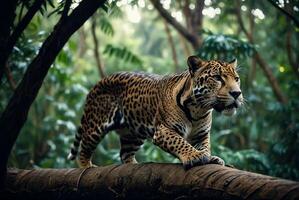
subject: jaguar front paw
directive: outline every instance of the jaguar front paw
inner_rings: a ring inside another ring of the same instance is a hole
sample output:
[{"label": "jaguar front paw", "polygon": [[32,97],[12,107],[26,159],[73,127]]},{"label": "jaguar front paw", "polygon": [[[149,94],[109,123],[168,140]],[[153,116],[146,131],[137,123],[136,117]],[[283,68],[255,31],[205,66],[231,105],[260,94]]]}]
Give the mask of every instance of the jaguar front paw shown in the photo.
[{"label": "jaguar front paw", "polygon": [[191,168],[196,166],[208,164],[210,160],[210,157],[206,155],[201,155],[203,156],[199,156],[194,158],[194,157],[185,161],[183,161],[183,166],[185,170],[187,170]]},{"label": "jaguar front paw", "polygon": [[221,158],[216,156],[211,156],[209,162],[209,164],[218,164],[224,166],[225,165],[225,161]]}]

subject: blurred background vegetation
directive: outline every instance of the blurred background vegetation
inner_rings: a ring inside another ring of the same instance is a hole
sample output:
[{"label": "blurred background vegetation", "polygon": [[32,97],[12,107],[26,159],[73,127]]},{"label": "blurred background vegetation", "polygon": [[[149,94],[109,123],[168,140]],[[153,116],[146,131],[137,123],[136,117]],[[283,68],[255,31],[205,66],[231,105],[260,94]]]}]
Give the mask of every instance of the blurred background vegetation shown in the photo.
[{"label": "blurred background vegetation", "polygon": [[[240,1],[220,0],[206,0],[196,2],[192,0],[178,1],[165,0],[161,1],[130,0],[110,1],[104,9],[100,9],[80,30],[76,32],[62,50],[51,68],[35,102],[31,107],[28,119],[19,136],[9,161],[9,166],[21,168],[52,168],[75,167],[75,163],[66,159],[68,153],[81,117],[86,95],[91,87],[104,76],[120,71],[143,71],[160,74],[168,74],[186,70],[186,57],[194,53],[205,59],[221,59],[227,61],[235,57],[238,59],[243,93],[247,100],[246,104],[238,114],[229,118],[215,113],[211,136],[213,153],[219,156],[237,168],[295,180],[299,180],[299,76],[298,66],[299,28],[285,12],[299,20],[299,1],[244,0]],[[47,0],[18,41],[9,60],[9,70],[0,90],[0,112],[3,111],[16,86],[21,79],[28,65],[37,53],[43,41],[51,32],[53,26],[59,17],[63,1]],[[114,133],[108,135],[97,149],[94,162],[100,165],[120,163],[118,135]],[[142,162],[179,162],[147,141],[136,157]],[[33,1],[25,0],[19,2],[16,20],[20,19]],[[195,37],[196,42],[187,39],[177,27],[173,26],[172,19]],[[164,11],[170,16],[172,20],[166,20]],[[199,23],[194,29],[193,22]],[[76,6],[75,0],[72,7]]]}]

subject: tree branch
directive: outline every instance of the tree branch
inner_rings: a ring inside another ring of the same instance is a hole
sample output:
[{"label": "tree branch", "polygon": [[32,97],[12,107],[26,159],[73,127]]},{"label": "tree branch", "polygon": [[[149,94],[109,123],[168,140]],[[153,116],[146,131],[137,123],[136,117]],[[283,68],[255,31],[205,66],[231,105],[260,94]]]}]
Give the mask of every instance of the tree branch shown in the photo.
[{"label": "tree branch", "polygon": [[65,0],[65,4],[61,15],[61,18],[66,18],[68,15],[69,10],[72,3],[72,0]]},{"label": "tree branch", "polygon": [[0,195],[6,199],[100,199],[142,199],[146,200],[161,199],[232,199],[236,200],[245,199],[299,199],[299,183],[291,181],[258,174],[248,172],[212,164],[195,167],[186,172],[180,164],[169,164],[149,163],[147,164],[127,164],[81,169],[50,169],[28,170],[19,170],[13,169],[9,170],[5,189],[0,192]]},{"label": "tree branch", "polygon": [[294,16],[282,8],[277,5],[276,2],[275,2],[271,0],[267,0],[269,3],[281,12],[288,18],[294,22],[297,28],[298,26],[299,28],[299,20],[294,17],[296,16]]},{"label": "tree branch", "polygon": [[[281,103],[287,103],[287,99],[283,94],[279,86],[279,84],[277,80],[273,74],[270,67],[269,67],[267,63],[261,56],[257,51],[255,51],[254,56],[254,57],[259,65],[263,71],[271,86],[274,94],[277,100]],[[242,19],[240,7],[240,0],[238,0],[237,3],[236,14],[237,20],[242,31],[243,31],[250,43],[254,44],[253,37],[253,35],[248,32],[246,28]]]},{"label": "tree branch", "polygon": [[36,97],[46,75],[57,55],[74,32],[81,27],[86,20],[101,6],[105,3],[105,0],[82,0],[69,16],[63,19],[61,18],[56,25],[53,31],[44,42],[37,55],[29,65],[21,81],[1,116],[0,121],[0,138],[1,136],[0,145],[1,158],[0,163],[0,181],[2,184],[5,177],[6,165],[11,150],[21,129],[26,121],[28,112],[31,105]]},{"label": "tree branch", "polygon": [[86,45],[87,47],[86,42],[86,32],[85,34],[84,26],[82,26],[78,31],[79,38],[78,51],[78,55],[79,57],[83,57],[85,54],[87,49]]},{"label": "tree branch", "polygon": [[197,32],[198,35],[198,30],[199,32],[201,28],[202,30],[203,20],[203,16],[202,12],[204,7],[204,1],[202,0],[196,0],[195,8],[193,12],[192,13],[192,20],[193,18],[192,23],[193,27],[195,27],[195,31]]},{"label": "tree branch", "polygon": [[178,1],[179,4],[182,10],[182,12],[185,18],[186,24],[188,30],[191,30],[192,26],[191,23],[192,25],[191,19],[192,21],[192,16],[191,12],[192,14],[190,7],[189,8],[190,4],[190,1],[188,0],[184,0],[186,1]]},{"label": "tree branch", "polygon": [[99,47],[99,42],[96,35],[96,18],[94,15],[91,19],[91,29],[92,37],[94,44],[94,54],[95,58],[99,73],[100,77],[103,78],[105,77],[104,67],[100,56]]},{"label": "tree branch", "polygon": [[[0,68],[2,68],[4,69],[7,62],[8,58],[12,52],[14,46],[21,35],[32,19],[37,12],[41,7],[43,3],[46,0],[35,0],[31,7],[30,7],[25,15],[22,19],[18,24],[9,38],[5,46],[5,51],[1,52],[2,55],[0,57]],[[0,71],[0,83],[1,83],[2,75]],[[1,69],[0,70],[1,71],[2,71]]]},{"label": "tree branch", "polygon": [[186,58],[192,55],[187,43],[184,37],[180,35],[179,34],[179,39],[184,52]]},{"label": "tree branch", "polygon": [[198,49],[200,45],[199,42],[195,36],[191,33],[184,27],[173,17],[169,14],[167,10],[165,10],[159,0],[150,0],[153,5],[162,17],[177,30],[180,34],[186,38],[186,40],[190,42],[194,48],[194,49]]},{"label": "tree branch", "polygon": [[[256,74],[256,62],[255,57],[252,57],[251,64],[251,69],[249,73],[249,76],[247,77],[247,81],[250,86],[252,86],[253,81],[255,80]],[[249,30],[248,32],[250,36],[252,39],[253,41],[254,39],[254,30],[255,26],[254,17],[252,17],[252,13],[250,12],[246,13],[248,14],[249,22]],[[251,10],[253,9],[253,5],[251,4],[250,3],[249,9]]]},{"label": "tree branch", "polygon": [[16,83],[12,75],[12,73],[8,65],[8,63],[6,63],[5,68],[5,72],[8,82],[10,86],[13,91],[16,89]]},{"label": "tree branch", "polygon": [[286,34],[286,49],[289,62],[292,68],[298,79],[299,79],[299,63],[296,63],[296,58],[295,60],[293,56],[292,45],[292,32],[289,27],[288,30]]},{"label": "tree branch", "polygon": [[241,29],[244,33],[247,38],[248,38],[249,42],[253,43],[253,38],[251,34],[250,35],[246,28],[242,19],[241,11],[240,6],[241,8],[240,1],[238,0],[236,2],[237,6],[236,11],[236,15],[238,23]]},{"label": "tree branch", "polygon": [[1,4],[0,9],[0,56],[0,86],[2,82],[1,81],[4,73],[6,61],[5,63],[5,55],[6,49],[7,51],[6,45],[12,29],[15,17],[15,12],[18,1],[19,0],[12,0],[8,1],[4,2],[6,3]]},{"label": "tree branch", "polygon": [[176,73],[179,72],[179,65],[178,61],[175,47],[172,35],[171,34],[170,28],[169,27],[166,21],[164,19],[163,21],[163,25],[164,23],[165,30],[167,37],[169,45],[171,50],[174,66],[174,70]]}]

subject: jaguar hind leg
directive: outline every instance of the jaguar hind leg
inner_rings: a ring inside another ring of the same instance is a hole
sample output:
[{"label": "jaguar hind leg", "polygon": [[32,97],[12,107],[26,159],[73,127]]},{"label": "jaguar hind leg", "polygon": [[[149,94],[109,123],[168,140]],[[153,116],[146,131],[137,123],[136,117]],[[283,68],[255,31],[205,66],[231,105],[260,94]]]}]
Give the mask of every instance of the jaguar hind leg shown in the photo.
[{"label": "jaguar hind leg", "polygon": [[95,130],[93,129],[89,129],[83,136],[81,143],[81,149],[79,153],[79,157],[77,161],[79,166],[84,168],[96,166],[92,164],[91,159],[92,155],[94,152],[99,142],[104,138],[105,134],[102,130],[101,132],[101,128],[95,128]]},{"label": "jaguar hind leg", "polygon": [[118,107],[118,103],[116,99],[108,95],[104,96],[99,97],[96,99],[92,99],[91,102],[87,103],[87,107],[85,109],[84,115],[87,115],[83,118],[86,119],[80,123],[84,131],[82,135],[82,139],[80,145],[80,149],[78,163],[80,167],[90,167],[94,166],[91,161],[92,156],[98,144],[104,137],[109,131],[120,126],[123,118],[121,113]]},{"label": "jaguar hind leg", "polygon": [[141,145],[142,145],[144,141],[141,139],[131,134],[128,134],[124,135],[120,135],[120,143],[121,145],[120,156],[122,163],[137,163],[136,159],[135,158],[135,154],[139,149]]}]

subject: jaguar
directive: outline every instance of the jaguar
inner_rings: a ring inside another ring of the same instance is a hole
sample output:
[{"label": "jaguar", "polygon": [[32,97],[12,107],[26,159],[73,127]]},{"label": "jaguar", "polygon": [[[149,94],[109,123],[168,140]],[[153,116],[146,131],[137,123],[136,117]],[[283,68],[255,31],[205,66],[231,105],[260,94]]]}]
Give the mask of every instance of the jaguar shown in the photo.
[{"label": "jaguar", "polygon": [[240,86],[240,80],[237,70],[237,59],[227,62],[216,60],[203,60],[196,56],[190,56],[187,60],[188,69],[180,73],[176,74],[163,76],[137,72],[122,72],[113,74],[102,79],[93,87],[87,96],[83,115],[68,159],[73,160],[79,155],[77,160],[80,167],[89,167],[94,166],[91,161],[94,152],[97,146],[107,133],[115,130],[120,136],[120,158],[123,163],[137,163],[134,155],[147,138],[165,151],[178,158],[186,169],[196,166],[210,163],[224,165],[224,160],[216,156],[211,155],[210,135],[213,110],[229,116],[234,115],[236,111],[243,103],[243,98]]}]

